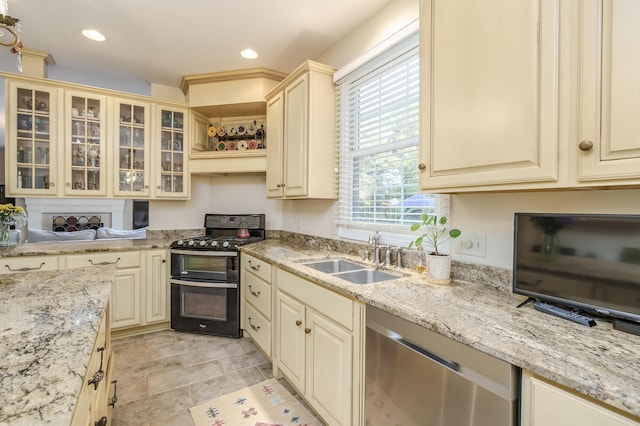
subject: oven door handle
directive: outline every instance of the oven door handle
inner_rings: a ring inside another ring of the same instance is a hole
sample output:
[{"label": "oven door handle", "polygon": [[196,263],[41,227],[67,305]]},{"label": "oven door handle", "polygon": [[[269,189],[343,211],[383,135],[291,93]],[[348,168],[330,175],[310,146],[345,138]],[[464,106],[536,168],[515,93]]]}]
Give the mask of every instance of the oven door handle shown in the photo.
[{"label": "oven door handle", "polygon": [[237,257],[238,253],[234,251],[219,251],[203,250],[199,251],[191,250],[183,250],[175,249],[170,251],[171,254],[184,255],[200,256],[221,257]]},{"label": "oven door handle", "polygon": [[235,283],[222,283],[214,282],[194,281],[171,279],[170,282],[171,284],[175,284],[194,287],[217,288],[236,288],[239,286]]}]

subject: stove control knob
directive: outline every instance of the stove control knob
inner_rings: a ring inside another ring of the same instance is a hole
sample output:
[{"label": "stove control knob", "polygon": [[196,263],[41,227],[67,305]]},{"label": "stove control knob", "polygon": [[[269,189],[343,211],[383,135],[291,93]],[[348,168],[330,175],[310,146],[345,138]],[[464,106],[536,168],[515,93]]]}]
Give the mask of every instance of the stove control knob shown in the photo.
[{"label": "stove control knob", "polygon": [[200,246],[205,246],[206,245],[206,241],[200,241]]},{"label": "stove control knob", "polygon": [[195,243],[195,241],[191,240],[189,242],[188,240],[188,245],[191,246],[193,246]]},{"label": "stove control knob", "polygon": [[212,241],[211,243],[211,247],[216,247],[218,245],[218,241]]},{"label": "stove control knob", "polygon": [[178,246],[180,246],[184,245],[184,241],[182,240],[178,240],[177,243]]},{"label": "stove control knob", "polygon": [[224,249],[225,248],[229,247],[229,243],[228,241],[224,241],[222,245],[223,245]]}]

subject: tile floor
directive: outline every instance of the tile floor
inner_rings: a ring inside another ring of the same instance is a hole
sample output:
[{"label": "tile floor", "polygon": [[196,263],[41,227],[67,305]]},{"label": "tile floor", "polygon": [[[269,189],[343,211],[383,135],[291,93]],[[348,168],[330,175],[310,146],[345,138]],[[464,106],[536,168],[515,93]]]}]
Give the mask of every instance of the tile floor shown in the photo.
[{"label": "tile floor", "polygon": [[[169,330],[113,340],[112,347],[115,354],[114,377],[117,381],[117,394],[118,398],[113,417],[113,426],[143,425],[148,426],[193,426],[189,408],[217,397],[260,382],[273,377],[270,363],[248,338],[237,339],[178,332]],[[294,395],[295,391],[282,379],[282,384]]]}]

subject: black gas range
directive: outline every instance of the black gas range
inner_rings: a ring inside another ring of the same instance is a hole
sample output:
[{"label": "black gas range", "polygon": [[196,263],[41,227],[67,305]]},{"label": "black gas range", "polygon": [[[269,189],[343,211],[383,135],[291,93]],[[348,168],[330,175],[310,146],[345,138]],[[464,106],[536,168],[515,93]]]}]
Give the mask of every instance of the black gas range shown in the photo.
[{"label": "black gas range", "polygon": [[261,214],[237,215],[205,214],[205,235],[193,238],[175,241],[170,245],[171,261],[171,327],[176,330],[234,337],[241,337],[240,320],[240,255],[239,247],[265,239],[265,215]]}]

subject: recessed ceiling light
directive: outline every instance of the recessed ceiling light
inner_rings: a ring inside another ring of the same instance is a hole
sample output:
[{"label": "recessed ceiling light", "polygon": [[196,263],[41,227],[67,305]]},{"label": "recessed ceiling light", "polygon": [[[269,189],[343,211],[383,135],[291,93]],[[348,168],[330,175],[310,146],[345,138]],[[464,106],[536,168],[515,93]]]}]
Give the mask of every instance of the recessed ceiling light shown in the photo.
[{"label": "recessed ceiling light", "polygon": [[90,29],[86,29],[81,32],[83,36],[94,41],[98,41],[101,42],[106,40],[106,38],[103,34],[96,30]]},{"label": "recessed ceiling light", "polygon": [[257,52],[251,49],[245,49],[240,52],[242,57],[246,58],[247,59],[256,59],[258,56]]}]

